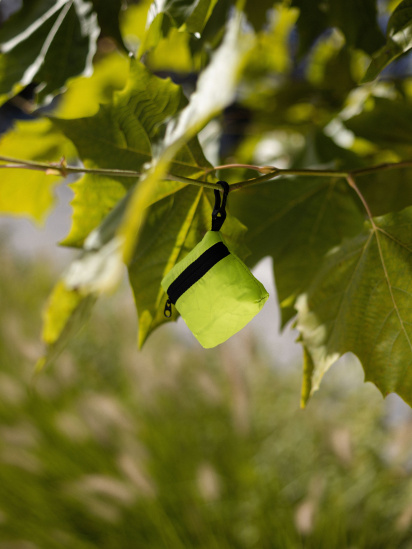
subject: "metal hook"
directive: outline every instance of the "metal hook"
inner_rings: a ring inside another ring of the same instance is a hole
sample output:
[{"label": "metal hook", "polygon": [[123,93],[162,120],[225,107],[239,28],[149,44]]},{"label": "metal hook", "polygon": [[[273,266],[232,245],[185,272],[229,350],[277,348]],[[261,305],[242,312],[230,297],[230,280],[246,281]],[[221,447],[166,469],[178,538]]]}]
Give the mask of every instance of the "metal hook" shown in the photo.
[{"label": "metal hook", "polygon": [[215,203],[214,208],[212,214],[212,231],[219,231],[221,228],[226,218],[226,209],[225,211],[228,196],[230,188],[227,182],[223,181],[218,181],[217,184],[223,188],[223,196],[222,201],[220,195],[220,191],[214,189],[215,199]]}]

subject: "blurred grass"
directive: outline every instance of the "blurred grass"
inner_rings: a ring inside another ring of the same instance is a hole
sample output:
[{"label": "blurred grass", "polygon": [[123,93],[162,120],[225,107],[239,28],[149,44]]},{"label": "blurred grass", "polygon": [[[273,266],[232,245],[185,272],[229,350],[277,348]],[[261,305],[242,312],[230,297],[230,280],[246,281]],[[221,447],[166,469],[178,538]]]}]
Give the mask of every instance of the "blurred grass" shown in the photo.
[{"label": "blurred grass", "polygon": [[[33,380],[33,365],[39,354],[40,312],[53,278],[45,260],[32,265],[9,255],[1,245],[2,265],[0,272],[0,549],[102,548],[205,549],[371,548],[400,549],[412,547],[412,423],[405,419],[393,424],[377,391],[372,386],[349,382],[345,376],[331,376],[305,411],[299,409],[300,376],[295,368],[283,373],[269,367],[267,357],[247,331],[240,347],[229,343],[209,352],[186,347],[173,340],[173,331],[162,329],[155,334],[140,354],[135,345],[136,324],[127,297],[120,294],[97,308],[90,323],[54,366]],[[346,363],[348,372],[356,368]]]}]

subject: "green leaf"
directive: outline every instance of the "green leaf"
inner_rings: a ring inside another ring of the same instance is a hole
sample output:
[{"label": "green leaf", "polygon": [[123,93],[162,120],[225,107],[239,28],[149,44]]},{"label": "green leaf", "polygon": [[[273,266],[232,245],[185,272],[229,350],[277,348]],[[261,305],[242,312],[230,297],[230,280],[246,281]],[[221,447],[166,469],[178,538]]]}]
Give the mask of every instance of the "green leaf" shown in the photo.
[{"label": "green leaf", "polygon": [[66,92],[60,97],[53,115],[58,118],[71,119],[75,118],[88,117],[95,115],[99,110],[100,105],[108,103],[112,101],[114,92],[120,90],[125,87],[128,77],[130,60],[116,52],[115,52],[100,59],[94,66],[93,74],[87,77],[82,76],[71,79],[68,83]]},{"label": "green leaf", "polygon": [[78,258],[73,261],[68,268],[64,278],[65,285],[72,290],[79,291],[84,295],[98,295],[113,291],[120,282],[124,269],[123,260],[121,250],[122,246],[121,240],[117,234],[117,230],[125,211],[130,194],[119,201],[99,226],[89,234],[83,245],[83,249]]},{"label": "green leaf", "polygon": [[270,71],[277,73],[282,73],[289,72],[292,67],[292,53],[290,47],[290,37],[295,25],[299,12],[298,8],[291,8],[283,4],[276,5],[272,10],[271,15],[271,22],[264,32],[258,33],[255,46],[248,59],[247,72],[248,77],[252,80],[266,74]]},{"label": "green leaf", "polygon": [[36,366],[36,370],[38,371],[49,365],[61,352],[67,344],[68,341],[73,338],[88,316],[95,301],[94,295],[83,295],[77,290],[73,290],[67,287],[63,281],[59,281],[50,296],[44,312],[44,320],[42,336],[43,340],[46,344],[46,350],[44,356],[39,359]]},{"label": "green leaf", "polygon": [[84,73],[91,73],[91,62],[96,49],[96,43],[100,30],[98,26],[96,14],[92,11],[92,4],[84,0],[25,0],[22,9],[13,15],[3,26],[0,31],[1,52],[0,61],[0,101],[4,102],[9,97],[31,82],[39,84],[39,100],[48,100],[50,96],[63,88],[68,78]]},{"label": "green leaf", "polygon": [[218,114],[234,100],[242,69],[254,43],[254,38],[250,33],[246,33],[243,28],[245,22],[243,16],[237,12],[232,18],[228,25],[224,40],[214,54],[210,63],[200,75],[197,84],[196,90],[190,97],[189,103],[176,119],[169,123],[165,137],[164,148],[172,147],[179,147],[185,142],[197,134],[212,118]]},{"label": "green leaf", "polygon": [[347,45],[353,48],[361,49],[370,54],[384,44],[384,38],[377,23],[376,0],[331,0],[311,2],[304,0],[293,0],[292,4],[300,9],[300,16],[297,22],[300,40],[299,48],[302,56],[310,49],[317,38],[327,29],[331,27],[337,27],[343,32]]},{"label": "green leaf", "polygon": [[121,33],[124,39],[131,49],[136,50],[139,43],[143,40],[147,30],[146,28],[147,14],[151,4],[151,0],[140,0],[138,4],[129,4],[126,9],[121,12],[120,23]]},{"label": "green leaf", "polygon": [[[148,209],[143,230],[133,257],[129,265],[129,278],[134,294],[139,317],[139,346],[143,345],[149,334],[158,326],[168,321],[163,314],[166,297],[160,285],[162,279],[169,270],[200,242],[206,231],[210,229],[212,208],[212,191],[189,186],[177,191],[171,196],[158,200]],[[247,229],[229,214],[222,229],[223,237],[234,252],[243,257],[246,255],[245,249],[241,247],[244,234]],[[173,319],[178,318],[175,311]]]},{"label": "green leaf", "polygon": [[364,231],[353,239],[346,240],[329,254],[308,291],[301,295],[297,303],[298,317],[297,326],[301,334],[303,343],[309,353],[314,364],[313,372],[309,374],[312,387],[311,394],[318,388],[323,375],[340,356],[347,352],[352,352],[360,359],[365,373],[365,380],[373,382],[384,395],[396,391],[407,403],[412,404],[412,272],[412,207],[401,212],[375,218],[372,224],[368,223]]},{"label": "green leaf", "polygon": [[[42,223],[54,202],[53,191],[54,186],[61,181],[61,177],[57,175],[50,175],[40,171],[21,169],[2,169],[0,183],[0,213],[30,217],[35,221]],[[27,160],[47,162],[58,162],[63,157],[71,154],[72,148],[67,140],[54,129],[49,120],[42,119],[34,121],[18,121],[14,128],[2,136],[0,140],[0,155],[8,157],[21,158]],[[8,163],[1,162],[0,166]]]},{"label": "green leaf", "polygon": [[[37,222],[43,222],[54,202],[53,193],[54,186],[61,181],[61,177],[34,170],[3,169],[0,184],[0,213],[29,216]],[[32,121],[18,121],[13,128],[0,138],[0,155],[34,161],[57,163],[64,157],[69,158],[74,156],[75,152],[70,142],[45,118]],[[98,109],[98,103],[109,99],[116,87],[122,87],[125,78],[121,73],[127,69],[129,61],[115,53],[97,64],[95,72],[91,78],[80,77],[74,79],[69,83],[67,91],[59,102],[56,114],[65,118],[90,114]]]},{"label": "green leaf", "polygon": [[[162,80],[152,75],[139,63],[132,61],[130,78],[124,91],[116,94],[111,104],[103,106],[95,116],[82,119],[68,120],[54,119],[54,124],[66,134],[76,145],[82,159],[88,166],[115,167],[144,170],[144,165],[151,161],[156,151],[156,143],[162,136],[162,124],[175,113],[185,103],[180,89],[169,80]],[[119,280],[123,267],[120,238],[118,230],[131,197],[131,192],[121,200],[134,181],[121,178],[112,178],[88,175],[73,185],[75,190],[73,227],[66,242],[72,245],[83,245],[84,250],[79,258],[73,262],[64,278],[65,286],[83,294],[97,295],[113,288]],[[140,254],[138,268],[134,265],[131,269],[131,279],[139,310],[150,313],[156,308],[155,299],[160,287],[161,274],[170,260],[170,242],[176,247],[181,246],[181,224],[186,222],[185,213],[180,207],[181,218],[176,218],[176,211],[171,216],[175,223],[163,219],[165,245],[158,250],[157,259],[159,270],[151,276],[152,292],[148,292],[146,286],[139,286],[141,274],[147,267],[146,253],[139,248],[136,253]],[[193,195],[193,188],[182,188],[185,184],[156,180],[156,187],[150,189],[150,197],[145,203],[145,208],[156,202],[148,211],[149,226],[155,212],[166,202],[178,202],[183,199],[186,208],[194,201],[196,214],[192,227],[202,223],[195,206],[200,199]],[[196,140],[188,139],[169,162],[173,173],[185,176],[200,176],[208,164]],[[154,326],[142,322],[141,339],[146,338]],[[143,224],[143,231],[150,230]],[[173,197],[178,190],[178,198]],[[144,180],[137,185],[142,186]]]},{"label": "green leaf", "polygon": [[332,25],[340,28],[345,36],[346,42],[350,47],[362,50],[369,54],[371,54],[384,44],[384,38],[380,30],[377,20],[376,0],[330,0],[330,21]]},{"label": "green leaf", "polygon": [[244,7],[244,10],[247,16],[248,21],[253,25],[255,31],[261,30],[264,25],[268,22],[268,14],[269,10],[274,9],[275,4],[282,3],[278,0],[262,0],[258,2],[251,0],[246,0]]},{"label": "green leaf", "polygon": [[409,50],[412,46],[412,0],[402,0],[392,14],[388,22],[386,34],[387,38],[386,44],[378,51],[373,56],[371,62],[363,79],[362,82],[369,82],[375,79],[384,68],[403,53]]},{"label": "green leaf", "polygon": [[[115,94],[113,101],[109,104],[101,106],[99,112],[93,117],[69,120],[53,119],[54,124],[75,144],[80,157],[87,167],[112,168],[143,170],[143,166],[152,160],[157,141],[162,137],[162,123],[175,114],[183,103],[183,98],[180,88],[168,80],[164,80],[150,74],[142,64],[132,60],[128,83],[123,91]],[[72,229],[63,244],[80,247],[86,237],[104,218],[135,181],[122,177],[105,177],[89,174],[71,186],[76,193],[72,204],[74,209]],[[192,141],[179,152],[172,164],[174,173],[189,177],[201,173],[208,164],[196,142]]]},{"label": "green leaf", "polygon": [[301,408],[305,408],[306,405],[311,395],[312,387],[312,378],[315,366],[311,356],[305,347],[303,347],[303,374],[301,392]]},{"label": "green leaf", "polygon": [[68,234],[61,243],[63,246],[81,247],[85,240],[92,230],[96,228],[109,213],[116,204],[125,194],[126,190],[123,184],[110,178],[89,174],[69,186],[74,192],[74,197],[71,203],[73,209],[72,218],[72,224]]},{"label": "green leaf", "polygon": [[114,290],[120,281],[124,270],[121,253],[121,242],[115,234],[126,207],[129,196],[125,196],[115,207],[96,230],[91,233],[84,244],[84,248],[82,252],[69,266],[63,277],[56,285],[50,297],[45,311],[42,337],[47,346],[44,355],[38,362],[37,369],[41,369],[55,359],[61,351],[74,336],[84,323],[95,302],[100,295]]},{"label": "green leaf", "polygon": [[130,53],[123,41],[119,26],[119,17],[123,2],[122,0],[92,0],[94,9],[97,14],[98,22],[102,32],[105,35],[113,38],[121,49],[123,49],[126,53]]},{"label": "green leaf", "polygon": [[307,53],[318,36],[323,33],[328,26],[328,19],[326,10],[328,5],[323,4],[326,8],[320,9],[319,2],[308,2],[304,0],[293,0],[292,4],[299,9],[300,15],[297,21],[297,25],[299,37],[299,52],[302,56]]},{"label": "green leaf", "polygon": [[[139,337],[141,344],[153,329],[163,321],[160,314],[161,306],[160,281],[167,269],[188,251],[188,246],[196,243],[210,222],[211,206],[204,196],[204,190],[182,189],[174,183],[162,184],[162,180],[168,167],[175,174],[194,177],[201,174],[207,163],[193,137],[209,120],[232,100],[237,81],[237,72],[247,46],[246,40],[240,48],[239,20],[235,19],[222,46],[212,61],[212,69],[207,70],[200,76],[198,89],[176,120],[168,125],[165,140],[153,163],[153,168],[140,179],[135,191],[124,200],[127,207],[125,219],[114,238],[107,244],[102,243],[89,249],[98,231],[90,234],[85,243],[86,252],[75,269],[76,277],[69,276],[70,283],[98,291],[93,285],[93,268],[102,277],[108,268],[120,263],[116,239],[126,237],[128,251],[125,258],[134,262],[130,267],[130,278],[135,294],[141,322]],[[81,157],[87,164],[103,167],[141,168],[154,155],[153,144],[162,134],[160,127],[162,122],[176,112],[183,103],[180,90],[169,81],[161,80],[151,75],[139,63],[132,63],[132,75],[126,90],[116,95],[113,104],[102,108],[95,117],[82,120],[56,121],[57,125],[75,142]],[[111,206],[120,198],[112,196],[117,182],[113,179],[104,191],[96,185],[96,192],[89,204],[96,198],[97,206],[93,210],[103,217],[102,200],[114,201]],[[150,232],[155,219],[165,229],[154,232],[156,244],[151,251],[145,239],[136,239],[139,230],[147,236]],[[228,222],[228,234],[235,230],[238,236],[244,230],[236,221]],[[221,75],[219,93],[209,97],[210,90],[214,87],[216,73]],[[83,199],[90,196],[90,180],[83,196],[77,195],[88,212],[92,209]],[[166,219],[159,217],[171,202],[177,207]],[[76,226],[83,239],[91,225],[87,226]],[[155,271],[147,270],[153,261],[157,264]],[[150,285],[148,290],[146,276],[150,271]],[[106,264],[98,264],[101,258]]]},{"label": "green leaf", "polygon": [[247,262],[252,266],[265,256],[272,256],[278,296],[284,324],[295,315],[294,304],[297,296],[308,288],[325,254],[333,247],[339,244],[344,237],[355,236],[362,228],[363,218],[347,185],[344,181],[336,179],[296,177],[272,181],[250,189],[243,189],[232,197],[232,212],[249,228],[245,242],[252,252]]},{"label": "green leaf", "polygon": [[179,27],[185,24],[188,32],[201,32],[204,26],[208,14],[211,8],[216,4],[216,0],[168,0],[162,1],[158,0],[154,0],[149,11],[147,25],[149,26],[158,14],[166,14],[172,21],[175,27]]},{"label": "green leaf", "polygon": [[403,100],[394,101],[390,99],[378,97],[369,100],[368,108],[364,110],[359,114],[345,121],[345,126],[359,137],[366,139],[380,147],[396,151],[400,155],[409,158],[412,152],[412,129],[409,121],[412,115],[412,106],[407,102]]},{"label": "green leaf", "polygon": [[[54,186],[61,181],[61,177],[34,170],[20,169],[3,169],[0,184],[0,213],[29,216],[37,222],[43,222],[54,202],[53,193]],[[98,63],[91,78],[79,77],[70,81],[67,91],[58,103],[56,114],[64,118],[94,114],[98,108],[99,102],[107,101],[113,96],[113,90],[122,86],[126,79],[124,74],[128,69],[129,61],[117,53],[106,57]],[[62,157],[70,158],[75,155],[74,147],[49,120],[40,118],[33,121],[17,121],[15,126],[0,138],[0,155],[34,161],[58,163]],[[85,212],[86,218],[90,215]],[[100,222],[100,216],[96,223]],[[123,193],[123,188],[119,198]]]},{"label": "green leaf", "polygon": [[149,50],[157,46],[161,39],[167,36],[171,27],[181,28],[187,32],[193,34],[202,32],[218,0],[154,0],[149,8],[146,25],[147,30],[139,51],[139,57]]},{"label": "green leaf", "polygon": [[211,13],[201,34],[201,36],[192,41],[192,48],[194,52],[199,52],[206,51],[211,48],[213,49],[217,47],[224,35],[226,22],[228,21],[230,11],[232,8],[232,0],[218,0]]},{"label": "green leaf", "polygon": [[397,169],[389,172],[384,170],[376,172],[372,174],[364,176],[358,179],[358,186],[366,200],[374,216],[380,216],[390,212],[399,211],[412,204],[412,174],[411,169]]},{"label": "green leaf", "polygon": [[180,32],[176,29],[172,28],[165,38],[162,39],[158,42],[157,47],[148,52],[146,58],[146,64],[153,72],[162,71],[184,74],[195,72],[199,69],[200,63],[200,59],[192,56],[190,48],[190,41],[191,37],[188,33]]}]

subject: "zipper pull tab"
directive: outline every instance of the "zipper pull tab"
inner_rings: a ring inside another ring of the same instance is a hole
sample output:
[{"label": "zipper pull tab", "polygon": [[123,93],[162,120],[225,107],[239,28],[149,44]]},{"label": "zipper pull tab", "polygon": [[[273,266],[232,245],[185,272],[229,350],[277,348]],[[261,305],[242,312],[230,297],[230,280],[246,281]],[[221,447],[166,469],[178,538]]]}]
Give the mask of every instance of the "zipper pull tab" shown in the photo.
[{"label": "zipper pull tab", "polygon": [[172,304],[170,300],[171,299],[167,299],[164,310],[164,315],[165,317],[170,318],[172,315],[172,310],[171,306]]}]

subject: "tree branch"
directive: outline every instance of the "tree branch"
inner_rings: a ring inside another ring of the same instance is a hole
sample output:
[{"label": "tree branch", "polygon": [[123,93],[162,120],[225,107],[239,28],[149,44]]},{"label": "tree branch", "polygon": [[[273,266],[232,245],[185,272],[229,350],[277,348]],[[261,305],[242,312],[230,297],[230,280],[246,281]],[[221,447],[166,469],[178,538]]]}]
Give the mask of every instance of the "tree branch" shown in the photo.
[{"label": "tree branch", "polygon": [[[412,168],[412,160],[395,163],[386,163],[368,167],[345,171],[335,170],[309,169],[282,169],[270,166],[260,166],[245,164],[227,164],[204,170],[205,175],[220,170],[243,168],[254,170],[264,174],[258,177],[246,180],[230,185],[231,192],[244,188],[260,184],[279,177],[293,176],[326,177],[344,178],[349,181],[349,178],[359,177],[377,172],[406,168]],[[82,167],[68,166],[63,158],[59,163],[49,163],[18,159],[0,155],[0,161],[6,164],[0,164],[0,168],[17,169],[29,169],[43,171],[50,175],[60,175],[64,177],[70,174],[90,174],[138,179],[143,173],[133,170],[88,168]],[[166,179],[216,190],[223,191],[215,183],[184,177],[173,174],[167,174]]]},{"label": "tree branch", "polygon": [[[78,167],[66,165],[64,159],[57,163],[48,163],[18,159],[4,156],[0,156],[0,162],[7,162],[7,164],[0,164],[0,168],[29,169],[34,170],[43,171],[49,175],[61,175],[63,178],[70,174],[89,174],[102,175],[110,177],[120,177],[137,179],[142,176],[142,172],[132,170],[114,169],[105,169]],[[166,179],[175,181],[213,189],[219,188],[213,183],[184,177],[171,174],[167,174]]]}]

